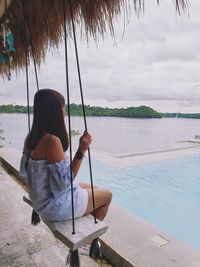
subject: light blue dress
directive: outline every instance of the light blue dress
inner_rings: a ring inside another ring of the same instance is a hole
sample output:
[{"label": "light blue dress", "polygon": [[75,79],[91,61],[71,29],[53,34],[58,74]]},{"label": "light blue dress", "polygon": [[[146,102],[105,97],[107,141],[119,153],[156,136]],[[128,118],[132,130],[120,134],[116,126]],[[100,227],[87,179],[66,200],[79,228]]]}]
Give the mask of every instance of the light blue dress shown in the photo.
[{"label": "light blue dress", "polygon": [[[49,164],[46,160],[33,160],[29,157],[26,169],[25,166],[27,158],[24,154],[21,159],[20,170],[20,176],[24,178],[26,183],[28,187],[29,196],[32,202],[32,205],[34,209],[44,220],[49,221],[60,221],[67,220],[72,218],[71,191],[70,167],[68,162],[67,157],[59,162],[53,164]],[[78,182],[73,181],[74,214],[75,218],[83,216],[86,210],[88,201],[88,194],[86,190],[81,188]]]}]

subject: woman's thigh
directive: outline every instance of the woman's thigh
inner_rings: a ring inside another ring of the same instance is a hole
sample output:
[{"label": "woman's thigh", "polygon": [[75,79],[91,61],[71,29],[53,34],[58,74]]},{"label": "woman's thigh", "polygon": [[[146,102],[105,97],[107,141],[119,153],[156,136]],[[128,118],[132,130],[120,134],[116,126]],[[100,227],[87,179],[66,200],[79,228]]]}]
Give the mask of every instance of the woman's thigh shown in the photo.
[{"label": "woman's thigh", "polygon": [[[81,188],[86,189],[90,189],[91,188],[91,184],[83,182],[80,182],[79,184]],[[93,186],[93,188],[98,188],[95,186]]]},{"label": "woman's thigh", "polygon": [[[109,191],[105,189],[95,188],[94,190],[95,208],[96,209],[97,209],[106,205],[109,205],[112,198],[112,193]],[[92,194],[91,189],[86,189],[88,193],[88,203],[86,211],[85,215],[86,214],[91,213],[93,211],[93,207]]]}]

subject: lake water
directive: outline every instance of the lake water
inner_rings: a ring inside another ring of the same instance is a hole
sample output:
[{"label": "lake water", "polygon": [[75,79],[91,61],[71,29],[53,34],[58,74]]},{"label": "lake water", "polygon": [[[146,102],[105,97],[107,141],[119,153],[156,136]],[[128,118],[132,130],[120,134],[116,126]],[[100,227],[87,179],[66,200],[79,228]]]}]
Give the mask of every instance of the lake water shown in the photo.
[{"label": "lake water", "polygon": [[[114,166],[98,160],[92,160],[94,183],[99,186],[109,188],[113,193],[113,201],[134,214],[143,218],[168,233],[200,250],[200,232],[199,228],[200,214],[200,153],[198,149],[194,154],[147,164],[126,167],[120,166]],[[117,155],[180,147],[190,145],[179,141],[194,139],[195,135],[200,133],[200,121],[191,119],[138,119],[89,117],[88,120],[88,127],[93,137],[92,150],[96,150]],[[2,135],[6,138],[0,142],[6,147],[14,147],[18,149],[22,149],[24,139],[27,133],[27,117],[23,114],[0,114],[0,127],[3,131]],[[78,175],[78,179],[89,182],[89,178],[88,163],[86,158]],[[79,117],[72,117],[72,129],[76,130],[83,131],[83,120]],[[74,148],[77,143],[79,137],[73,138]]]},{"label": "lake water", "polygon": [[[190,119],[173,119],[169,118],[159,119],[137,119],[121,118],[99,117],[88,117],[87,121],[88,123],[88,128],[93,137],[92,149],[117,155],[124,154],[171,148],[176,147],[185,146],[185,143],[178,143],[180,141],[193,139],[195,135],[200,133],[200,120]],[[4,131],[2,135],[6,138],[1,142],[6,147],[13,147],[18,149],[22,149],[24,139],[28,131],[27,120],[27,116],[24,114],[0,114],[0,128]],[[84,128],[83,119],[80,117],[72,117],[72,129],[82,132]],[[73,142],[76,146],[78,139],[78,137],[73,138]]]},{"label": "lake water", "polygon": [[[199,226],[200,218],[200,152],[198,149],[194,154],[157,162],[128,167],[112,166],[108,164],[93,160],[93,172],[95,184],[100,187],[109,188],[113,194],[113,201],[125,209],[155,225],[164,231],[173,235],[178,239],[200,250],[200,228]],[[78,178],[89,183],[89,173],[88,166],[85,162],[81,169]]]}]

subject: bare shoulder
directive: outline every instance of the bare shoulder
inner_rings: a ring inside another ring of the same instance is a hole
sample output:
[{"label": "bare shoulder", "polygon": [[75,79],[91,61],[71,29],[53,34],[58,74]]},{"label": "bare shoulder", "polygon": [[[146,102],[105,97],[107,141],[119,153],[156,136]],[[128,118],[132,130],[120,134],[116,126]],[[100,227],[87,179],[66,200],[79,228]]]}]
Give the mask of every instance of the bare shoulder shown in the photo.
[{"label": "bare shoulder", "polygon": [[63,159],[64,159],[64,154],[62,146],[60,139],[56,136],[51,134],[46,134],[44,137],[43,141],[45,144],[46,149],[46,153],[47,161],[50,163],[54,163],[59,161]]}]

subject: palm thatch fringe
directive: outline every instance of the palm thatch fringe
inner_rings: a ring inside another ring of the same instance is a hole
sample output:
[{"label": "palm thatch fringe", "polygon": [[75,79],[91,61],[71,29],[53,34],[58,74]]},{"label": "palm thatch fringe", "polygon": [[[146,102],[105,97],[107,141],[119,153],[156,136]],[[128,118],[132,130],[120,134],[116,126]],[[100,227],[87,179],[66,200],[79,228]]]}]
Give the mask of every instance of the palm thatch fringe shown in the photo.
[{"label": "palm thatch fringe", "polygon": [[[28,55],[31,56],[31,43],[34,51],[36,63],[39,65],[43,60],[49,47],[57,47],[63,33],[63,0],[14,0],[4,14],[0,21],[1,24],[7,14],[9,21],[9,26],[14,36],[15,42],[16,53],[13,54],[13,61],[11,67],[14,70],[18,70],[25,67],[25,45],[28,50]],[[91,35],[97,41],[99,36],[103,36],[109,27],[111,34],[114,34],[113,21],[121,12],[124,12],[126,16],[130,10],[130,2],[133,1],[135,11],[137,14],[144,9],[145,0],[66,0],[66,16],[68,37],[71,37],[71,20],[69,8],[70,2],[71,1],[73,16],[76,28],[78,28],[82,34],[82,36],[87,38]],[[174,0],[176,9],[179,13],[183,10],[187,9],[187,0]],[[0,73],[7,73],[7,68],[0,64]],[[2,2],[7,0],[0,0],[1,6],[3,6]],[[155,1],[159,4],[159,0]],[[25,12],[22,11],[24,7]]]}]

